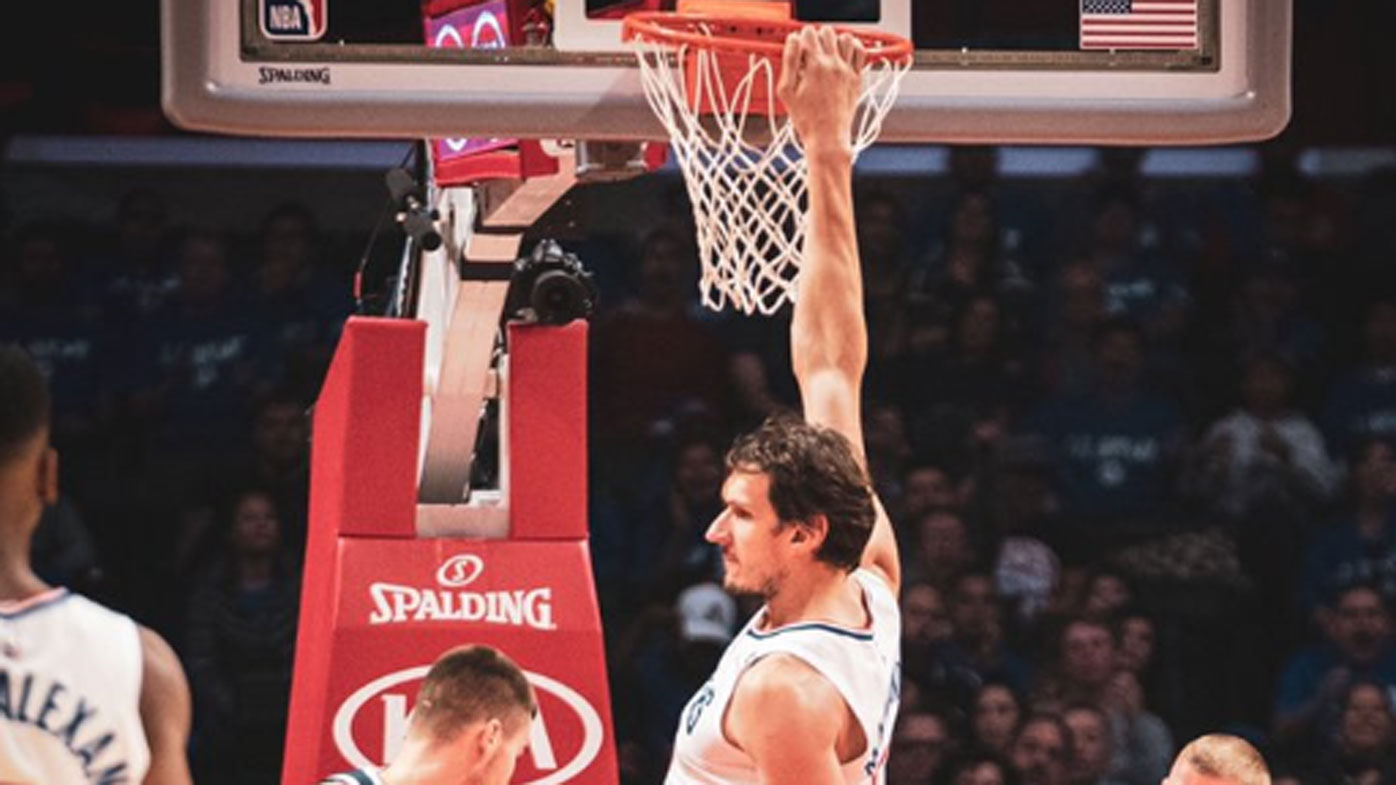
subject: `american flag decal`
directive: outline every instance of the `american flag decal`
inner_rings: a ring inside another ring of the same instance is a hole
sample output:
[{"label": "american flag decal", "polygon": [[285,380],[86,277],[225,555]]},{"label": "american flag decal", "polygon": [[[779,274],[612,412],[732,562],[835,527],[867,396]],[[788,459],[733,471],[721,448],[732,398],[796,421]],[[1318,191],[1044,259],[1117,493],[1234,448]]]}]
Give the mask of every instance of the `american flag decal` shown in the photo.
[{"label": "american flag decal", "polygon": [[1080,48],[1084,50],[1193,50],[1199,48],[1198,23],[1198,0],[1081,0]]}]

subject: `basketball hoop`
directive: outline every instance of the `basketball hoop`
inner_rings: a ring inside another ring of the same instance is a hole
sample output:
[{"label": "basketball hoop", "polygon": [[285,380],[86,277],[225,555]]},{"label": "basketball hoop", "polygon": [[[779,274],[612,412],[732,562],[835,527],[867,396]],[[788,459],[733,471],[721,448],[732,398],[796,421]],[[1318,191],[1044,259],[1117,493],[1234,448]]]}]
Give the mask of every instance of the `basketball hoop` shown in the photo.
[{"label": "basketball hoop", "polygon": [[[701,268],[700,291],[704,306],[719,311],[728,304],[745,313],[771,314],[793,298],[803,243],[807,166],[798,137],[776,94],[785,38],[807,24],[789,19],[672,12],[637,12],[624,18],[623,35],[638,56],[642,83],[650,105],[667,130],[692,203]],[[876,30],[838,27],[860,39],[868,55],[852,136],[854,157],[878,138],[882,122],[896,99],[900,82],[912,62],[912,43],[905,38]],[[740,4],[751,6],[756,14],[765,4]]]}]

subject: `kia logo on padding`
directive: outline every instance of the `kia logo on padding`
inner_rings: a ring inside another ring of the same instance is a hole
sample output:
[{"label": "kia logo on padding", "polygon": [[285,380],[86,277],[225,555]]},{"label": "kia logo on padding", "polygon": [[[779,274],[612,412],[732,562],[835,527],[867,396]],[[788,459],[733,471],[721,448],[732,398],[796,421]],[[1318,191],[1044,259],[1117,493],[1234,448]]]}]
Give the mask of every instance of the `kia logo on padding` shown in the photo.
[{"label": "kia logo on padding", "polygon": [[499,20],[491,11],[485,10],[477,17],[472,34],[472,48],[504,48],[507,44],[506,37]]},{"label": "kia logo on padding", "polygon": [[[585,697],[567,685],[544,675],[526,671],[525,675],[533,686],[538,697],[539,709],[531,727],[529,745],[516,770],[514,785],[562,785],[586,770],[598,756],[603,744],[603,725],[598,713]],[[412,703],[430,666],[418,666],[390,673],[373,680],[352,693],[339,707],[332,722],[333,741],[338,752],[350,766],[361,768],[378,767],[395,756],[403,740]]]},{"label": "kia logo on padding", "polygon": [[450,587],[460,587],[468,585],[478,578],[484,568],[483,560],[479,556],[472,554],[459,554],[448,559],[441,565],[436,574],[436,579],[440,585]]}]

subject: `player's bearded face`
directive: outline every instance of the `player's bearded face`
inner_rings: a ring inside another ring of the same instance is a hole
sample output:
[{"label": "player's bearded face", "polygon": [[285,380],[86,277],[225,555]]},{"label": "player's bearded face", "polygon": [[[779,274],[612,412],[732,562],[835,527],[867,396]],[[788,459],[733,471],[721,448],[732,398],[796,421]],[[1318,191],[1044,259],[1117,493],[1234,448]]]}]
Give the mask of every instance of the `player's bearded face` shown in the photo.
[{"label": "player's bearded face", "polygon": [[711,524],[706,534],[707,540],[721,549],[725,573],[724,587],[733,594],[754,594],[769,598],[779,588],[787,569],[779,547],[786,532],[769,500],[769,477],[764,472],[739,470],[732,471],[722,486],[724,509]]}]

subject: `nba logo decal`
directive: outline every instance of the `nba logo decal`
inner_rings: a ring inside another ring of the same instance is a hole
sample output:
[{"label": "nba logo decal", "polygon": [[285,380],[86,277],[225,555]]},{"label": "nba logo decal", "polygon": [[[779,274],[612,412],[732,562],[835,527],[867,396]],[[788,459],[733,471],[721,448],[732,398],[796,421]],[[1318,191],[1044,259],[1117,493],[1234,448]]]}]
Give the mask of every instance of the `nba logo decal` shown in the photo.
[{"label": "nba logo decal", "polygon": [[327,0],[259,0],[260,11],[259,16],[262,32],[266,38],[274,40],[312,41],[319,40],[327,30]]}]

